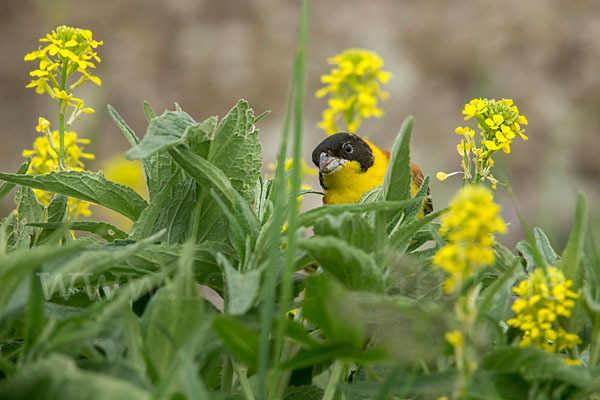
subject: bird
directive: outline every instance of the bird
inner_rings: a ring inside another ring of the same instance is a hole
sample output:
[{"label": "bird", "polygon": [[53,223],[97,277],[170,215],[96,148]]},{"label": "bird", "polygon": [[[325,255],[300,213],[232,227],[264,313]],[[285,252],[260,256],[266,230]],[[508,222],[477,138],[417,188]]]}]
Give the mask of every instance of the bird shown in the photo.
[{"label": "bird", "polygon": [[[323,204],[338,204],[355,203],[359,201],[363,194],[383,184],[386,171],[390,158],[390,153],[378,147],[367,140],[353,133],[339,132],[328,137],[316,146],[312,154],[312,160],[319,170],[319,181],[324,193]],[[413,197],[419,189],[425,177],[417,165],[411,162],[412,181],[411,190]],[[429,188],[420,216],[433,212],[433,202]]]}]

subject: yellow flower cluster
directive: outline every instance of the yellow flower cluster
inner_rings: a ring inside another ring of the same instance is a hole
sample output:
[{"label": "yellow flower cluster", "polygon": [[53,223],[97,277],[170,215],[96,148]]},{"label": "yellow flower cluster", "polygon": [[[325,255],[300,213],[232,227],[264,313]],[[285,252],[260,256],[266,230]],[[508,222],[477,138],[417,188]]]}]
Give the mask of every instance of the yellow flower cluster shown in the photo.
[{"label": "yellow flower cluster", "polygon": [[[59,166],[59,162],[57,148],[59,140],[59,131],[48,132],[50,124],[41,117],[37,129],[44,129],[48,134],[44,137],[37,137],[34,142],[32,150],[24,150],[21,154],[25,157],[33,157],[27,173],[37,175],[47,174],[58,170]],[[89,143],[88,139],[80,139],[75,132],[69,131],[65,133],[65,152],[71,169],[76,170],[82,170],[84,165],[81,159],[94,159],[95,155],[88,153],[84,153],[80,145]],[[87,216],[91,215],[88,202],[73,198],[68,198],[69,216],[69,220],[74,220],[81,216]],[[41,204],[47,206],[53,198],[54,193],[36,189],[33,190]]]},{"label": "yellow flower cluster", "polygon": [[494,234],[506,231],[506,226],[502,218],[499,214],[500,207],[494,202],[490,191],[482,186],[466,186],[458,194],[452,202],[447,213],[442,218],[439,233],[446,238],[447,244],[438,250],[433,258],[432,262],[445,270],[449,275],[444,284],[445,293],[453,293],[458,290],[461,284],[484,266],[493,264],[495,259],[492,247],[494,243]]},{"label": "yellow flower cluster", "polygon": [[40,46],[37,50],[25,55],[25,61],[39,60],[39,68],[29,73],[34,78],[27,87],[36,87],[36,92],[41,94],[46,92],[53,97],[49,83],[58,88],[62,87],[55,78],[59,73],[67,78],[77,71],[82,74],[81,78],[69,88],[68,92],[88,80],[101,86],[101,79],[90,74],[89,69],[95,68],[95,64],[89,60],[93,59],[99,63],[101,61],[94,49],[103,44],[103,41],[96,41],[92,39],[92,32],[88,30],[64,26],[60,26],[39,41],[43,43],[49,43],[44,47]]},{"label": "yellow flower cluster", "polygon": [[[510,146],[517,134],[524,140],[529,140],[521,126],[529,124],[526,117],[520,114],[518,108],[511,99],[503,99],[499,101],[492,99],[480,99],[472,99],[464,108],[462,112],[466,121],[473,118],[477,121],[477,127],[480,131],[481,140],[475,140],[475,130],[470,126],[458,126],[454,132],[464,138],[457,147],[457,151],[462,158],[461,166],[463,167],[465,181],[471,184],[477,184],[488,179],[492,184],[492,188],[496,189],[497,181],[490,172],[494,164],[491,156],[500,149],[506,153],[510,153]],[[452,175],[441,172],[436,175],[439,180],[443,180]]]},{"label": "yellow flower cluster", "polygon": [[[380,83],[386,83],[391,77],[391,73],[382,70],[383,60],[373,51],[349,48],[327,61],[334,66],[329,75],[322,75],[321,82],[327,85],[316,92],[316,96],[320,98],[329,95],[328,108],[323,113],[323,120],[317,125],[329,135],[345,130],[352,133],[356,132],[363,119],[373,116],[380,117],[384,112],[377,107],[379,100],[385,100],[389,94],[380,89]],[[346,125],[340,126],[340,118]]]},{"label": "yellow flower cluster", "polygon": [[[518,108],[514,103],[512,99],[503,99],[499,101],[479,98],[471,100],[470,104],[466,104],[462,112],[465,116],[465,120],[473,118],[477,120],[480,133],[484,138],[485,147],[490,156],[497,150],[502,150],[506,153],[510,153],[510,145],[518,133],[524,141],[528,140],[528,137],[524,135],[521,125],[527,125],[528,122],[525,116],[519,114]],[[470,140],[474,137],[474,132],[469,125],[468,127],[457,127],[456,133],[465,137],[466,143],[472,148],[476,148],[474,141]]]},{"label": "yellow flower cluster", "polygon": [[[558,352],[572,348],[582,341],[577,334],[567,332],[559,323],[560,318],[569,319],[575,304],[575,300],[580,296],[569,289],[573,285],[571,280],[566,279],[562,271],[555,267],[550,266],[546,268],[546,273],[541,269],[535,269],[526,280],[521,281],[517,287],[513,288],[513,292],[521,297],[513,302],[512,310],[516,313],[516,317],[507,321],[508,325],[518,328],[524,333],[520,342],[520,346],[535,346],[550,352]],[[579,363],[575,360],[568,360],[569,363]]]},{"label": "yellow flower cluster", "polygon": [[[72,91],[87,81],[91,81],[100,86],[101,82],[100,78],[92,75],[89,70],[95,68],[95,64],[90,60],[101,61],[94,49],[103,43],[92,39],[92,31],[64,26],[60,26],[39,41],[48,44],[44,47],[40,46],[37,50],[25,55],[25,61],[39,61],[39,68],[29,73],[34,79],[25,87],[34,87],[37,93],[41,94],[46,93],[60,104],[60,115],[64,115],[69,107],[73,108],[72,114],[67,121],[61,122],[66,130],[82,113],[92,114],[94,110],[84,105],[84,101],[73,96]],[[78,80],[69,85],[67,81],[76,71],[81,74]]]}]

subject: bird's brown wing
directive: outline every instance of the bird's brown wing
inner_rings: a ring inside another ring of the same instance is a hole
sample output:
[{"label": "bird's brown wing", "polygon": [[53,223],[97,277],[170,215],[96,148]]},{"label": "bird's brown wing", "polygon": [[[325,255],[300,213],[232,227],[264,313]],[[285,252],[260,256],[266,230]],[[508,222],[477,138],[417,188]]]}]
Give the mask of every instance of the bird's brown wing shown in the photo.
[{"label": "bird's brown wing", "polygon": [[[411,161],[410,166],[411,166],[412,180],[414,184],[419,189],[423,182],[424,176],[422,172],[418,166]],[[433,211],[433,201],[430,188],[428,188],[427,195],[424,205],[423,210],[425,216]],[[386,155],[389,161],[391,155],[389,151],[382,149],[382,152]]]},{"label": "bird's brown wing", "polygon": [[[419,167],[415,164],[411,162],[410,164],[411,168],[413,184],[418,188],[420,188],[423,182],[424,176],[422,172]],[[428,186],[427,192],[427,196],[424,203],[423,210],[425,216],[433,211],[433,201],[430,189]]]}]

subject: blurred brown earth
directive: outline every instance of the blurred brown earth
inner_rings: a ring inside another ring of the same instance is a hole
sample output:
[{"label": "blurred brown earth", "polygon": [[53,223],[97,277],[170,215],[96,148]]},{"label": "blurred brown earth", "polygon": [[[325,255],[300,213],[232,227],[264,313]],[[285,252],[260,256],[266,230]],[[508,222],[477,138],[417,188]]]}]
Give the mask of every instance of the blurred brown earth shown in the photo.
[{"label": "blurred brown earth", "polygon": [[[315,127],[327,102],[314,97],[321,75],[329,71],[326,59],[348,47],[363,47],[377,51],[394,77],[385,87],[391,98],[383,104],[384,117],[366,121],[358,133],[389,149],[404,118],[411,113],[416,119],[412,155],[423,171],[433,176],[438,170],[449,172],[459,169],[454,128],[463,123],[461,109],[472,97],[512,98],[529,121],[526,132],[530,141],[515,140],[512,153],[496,156],[497,167],[505,174],[530,225],[544,228],[559,251],[563,248],[570,228],[576,194],[580,189],[587,194],[591,215],[590,224],[600,238],[600,57],[600,2],[594,0],[418,1],[315,0],[312,4],[309,41],[304,154],[309,163],[311,150],[325,135]],[[141,105],[147,99],[158,113],[177,102],[198,121],[212,115],[224,115],[239,98],[246,98],[257,114],[270,109],[273,113],[260,123],[265,164],[273,161],[278,147],[285,101],[297,39],[300,1],[198,0],[148,1],[0,0],[0,139],[0,171],[14,171],[22,161],[21,150],[32,146],[38,115],[55,121],[56,106],[47,98],[25,88],[35,64],[22,61],[25,54],[37,48],[38,39],[60,24],[92,29],[95,39],[105,41],[99,51],[102,61],[95,72],[103,81],[101,89],[89,84],[77,93],[97,112],[80,120],[73,126],[79,135],[93,140],[84,150],[95,153],[98,160],[85,164],[89,169],[98,170],[101,161],[129,148],[127,142],[106,112],[106,103],[113,105],[140,137],[147,128]],[[504,209],[504,218],[511,222],[510,233],[500,241],[510,245],[523,236],[506,188],[499,187],[496,197]],[[459,178],[431,183],[436,207],[444,207],[462,183]],[[0,216],[4,216],[13,208],[12,198],[0,202]],[[303,206],[317,206],[321,200],[314,195]]]}]

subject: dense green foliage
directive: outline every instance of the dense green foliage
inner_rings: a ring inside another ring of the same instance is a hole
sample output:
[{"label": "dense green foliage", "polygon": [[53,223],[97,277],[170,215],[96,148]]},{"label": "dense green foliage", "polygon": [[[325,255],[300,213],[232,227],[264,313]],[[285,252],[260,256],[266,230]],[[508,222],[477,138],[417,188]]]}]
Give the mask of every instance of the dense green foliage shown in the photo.
[{"label": "dense green foliage", "polygon": [[[600,319],[600,260],[591,241],[586,252],[586,201],[579,195],[572,233],[565,250],[559,256],[539,227],[518,244],[516,253],[496,243],[494,263],[467,282],[462,293],[447,297],[442,290],[444,274],[431,263],[431,256],[444,244],[435,221],[445,209],[417,218],[430,184],[428,176],[416,196],[410,197],[410,139],[414,120],[408,116],[396,139],[384,184],[366,195],[359,204],[323,206],[299,214],[298,203],[307,9],[305,5],[300,44],[295,65],[288,111],[274,176],[262,176],[258,120],[246,101],[240,100],[223,118],[211,117],[199,123],[179,108],[157,116],[148,104],[143,104],[149,126],[141,141],[111,106],[109,112],[131,145],[127,158],[142,160],[149,199],[148,203],[132,189],[106,179],[101,173],[65,171],[36,176],[26,175],[27,163],[14,174],[0,172],[0,195],[5,197],[16,184],[16,212],[0,222],[0,399],[206,399],[247,398],[293,399],[436,398],[443,396],[479,399],[587,399],[600,391],[598,362]],[[532,269],[558,265],[581,295],[568,326],[583,339],[569,355],[584,365],[567,365],[561,355],[518,345],[520,332],[503,322],[511,317],[512,287]],[[455,315],[459,297],[475,285],[481,288],[475,303],[474,341],[465,345],[473,352],[473,365],[466,377],[444,335],[462,323]],[[67,196],[89,201],[114,210],[135,222],[129,233],[102,221],[66,222]],[[31,188],[55,192],[54,200],[46,207],[39,204]],[[290,174],[283,169],[289,146],[296,159]],[[288,144],[293,121],[293,146]],[[306,271],[318,264],[317,273]]]}]

